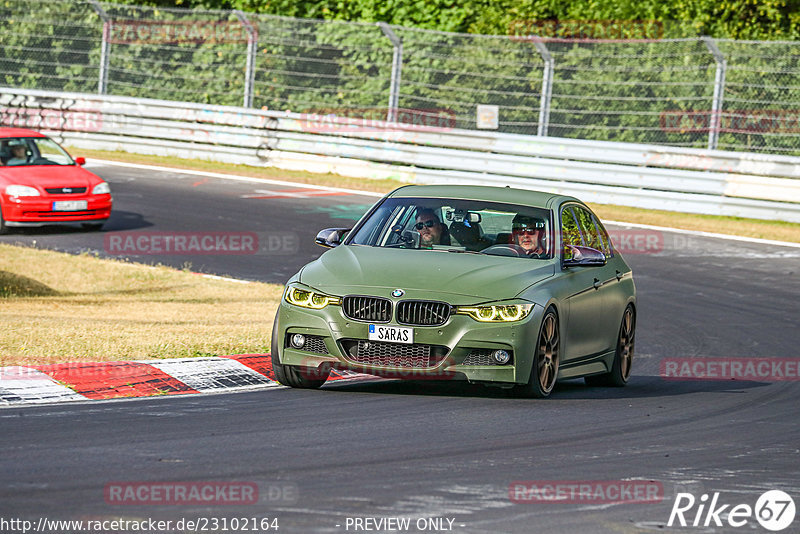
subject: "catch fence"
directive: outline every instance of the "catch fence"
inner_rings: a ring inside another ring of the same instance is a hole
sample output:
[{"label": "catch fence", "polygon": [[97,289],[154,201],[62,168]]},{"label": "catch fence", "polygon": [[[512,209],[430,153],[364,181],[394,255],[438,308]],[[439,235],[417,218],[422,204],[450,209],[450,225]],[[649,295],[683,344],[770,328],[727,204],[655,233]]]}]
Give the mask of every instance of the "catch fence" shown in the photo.
[{"label": "catch fence", "polygon": [[458,129],[488,128],[504,133],[784,154],[800,154],[800,42],[740,41],[699,37],[644,39],[571,39],[535,36],[548,28],[541,24],[518,24],[503,36],[447,33],[381,24],[300,19],[242,12],[154,8],[92,1],[36,0],[5,0],[0,7],[0,86],[133,97],[407,123],[422,117],[448,122]]}]

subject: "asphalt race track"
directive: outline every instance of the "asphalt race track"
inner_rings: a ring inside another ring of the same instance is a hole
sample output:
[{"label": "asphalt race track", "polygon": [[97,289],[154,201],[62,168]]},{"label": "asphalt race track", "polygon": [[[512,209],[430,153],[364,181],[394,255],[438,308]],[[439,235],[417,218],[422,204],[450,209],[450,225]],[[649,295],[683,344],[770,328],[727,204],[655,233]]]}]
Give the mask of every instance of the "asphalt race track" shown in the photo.
[{"label": "asphalt race track", "polygon": [[[105,257],[124,258],[143,263],[163,264],[195,271],[226,275],[244,279],[283,283],[303,265],[324,251],[314,243],[314,235],[323,228],[351,226],[381,195],[355,196],[318,189],[266,184],[255,181],[234,181],[177,173],[160,173],[136,168],[86,166],[111,184],[114,203],[111,218],[100,233],[85,232],[78,227],[51,227],[25,230],[0,238],[0,242],[29,244],[72,253],[89,252]],[[160,232],[177,233],[248,235],[254,232],[265,247],[256,254],[240,254],[225,252],[200,254],[164,253],[165,243],[155,247],[150,240],[141,248],[135,244],[133,249],[116,247],[112,237],[149,235]]]},{"label": "asphalt race track", "polygon": [[[560,382],[552,398],[544,401],[512,399],[501,391],[450,383],[416,383],[385,380],[331,384],[318,391],[276,389],[224,395],[184,396],[4,409],[0,413],[0,518],[59,519],[127,519],[277,518],[281,533],[396,532],[354,519],[411,518],[409,532],[507,533],[768,532],[752,517],[740,528],[729,526],[727,513],[737,504],[753,506],[765,490],[784,490],[800,505],[800,384],[797,379],[748,381],[670,380],[659,377],[662,362],[669,358],[800,358],[800,249],[660,232],[656,248],[625,255],[634,270],[639,298],[636,353],[632,381],[623,389],[588,388],[580,381]],[[107,235],[130,232],[252,232],[295,237],[257,255],[124,255],[135,261],[157,262],[214,274],[282,283],[304,263],[324,252],[312,242],[318,229],[349,225],[376,200],[368,196],[308,194],[281,187],[115,167],[92,168],[111,183],[116,210],[103,233],[47,228],[3,237],[0,242],[18,242],[72,252],[93,251],[108,257]],[[109,485],[131,482],[206,482],[254,483],[258,488],[257,504],[119,505],[103,493]],[[656,501],[607,504],[598,501],[512,502],[508,489],[515,481],[581,483],[605,481],[621,486],[635,480],[655,482],[662,490]],[[666,527],[677,493],[691,493],[698,503],[684,515],[691,524],[704,493],[710,502],[715,492],[728,509],[719,516],[723,526],[703,526],[705,510],[697,527]],[[798,532],[799,518],[783,532]],[[442,521],[422,524],[424,517]]]}]

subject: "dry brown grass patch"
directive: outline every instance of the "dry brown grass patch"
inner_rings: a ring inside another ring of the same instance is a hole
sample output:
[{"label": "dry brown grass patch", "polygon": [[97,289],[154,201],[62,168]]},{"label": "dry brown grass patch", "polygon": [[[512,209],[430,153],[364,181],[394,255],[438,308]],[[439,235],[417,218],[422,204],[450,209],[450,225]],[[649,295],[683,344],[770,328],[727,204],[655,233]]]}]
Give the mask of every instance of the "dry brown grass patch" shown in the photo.
[{"label": "dry brown grass patch", "polygon": [[268,352],[273,318],[282,292],[282,285],[255,283],[244,284],[212,279],[166,267],[154,267],[35,249],[0,245],[0,308],[4,322],[0,342],[0,365],[41,364],[75,361],[101,361],[222,355]]}]

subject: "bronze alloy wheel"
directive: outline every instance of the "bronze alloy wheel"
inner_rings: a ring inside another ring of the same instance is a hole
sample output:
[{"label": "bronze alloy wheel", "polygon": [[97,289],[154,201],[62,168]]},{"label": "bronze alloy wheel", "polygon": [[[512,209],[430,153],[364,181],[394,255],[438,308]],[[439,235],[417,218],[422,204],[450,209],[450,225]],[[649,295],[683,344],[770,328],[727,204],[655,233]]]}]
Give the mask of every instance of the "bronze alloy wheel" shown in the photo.
[{"label": "bronze alloy wheel", "polygon": [[524,397],[543,398],[548,397],[554,388],[558,374],[559,362],[560,341],[558,317],[555,311],[551,308],[546,313],[543,319],[539,334],[533,366],[529,380],[527,384],[514,386],[512,392],[516,395]]},{"label": "bronze alloy wheel", "polygon": [[549,394],[552,390],[555,384],[559,363],[559,340],[557,319],[555,313],[551,312],[544,318],[542,329],[540,333],[538,345],[537,370],[539,385],[542,391]]},{"label": "bronze alloy wheel", "polygon": [[585,377],[585,383],[590,386],[604,386],[621,387],[626,385],[630,377],[631,373],[634,354],[635,334],[635,329],[636,321],[634,308],[628,304],[623,314],[618,337],[614,359],[611,370],[607,373]]},{"label": "bronze alloy wheel", "polygon": [[631,373],[634,350],[635,322],[632,307],[627,307],[623,316],[618,343],[618,348],[620,363],[620,377],[627,383]]}]

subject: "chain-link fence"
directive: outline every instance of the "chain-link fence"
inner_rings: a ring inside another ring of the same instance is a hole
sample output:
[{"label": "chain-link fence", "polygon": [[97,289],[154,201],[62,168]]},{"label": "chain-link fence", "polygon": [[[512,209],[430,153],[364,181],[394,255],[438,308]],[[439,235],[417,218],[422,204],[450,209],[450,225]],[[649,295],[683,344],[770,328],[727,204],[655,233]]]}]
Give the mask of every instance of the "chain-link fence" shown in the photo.
[{"label": "chain-link fence", "polygon": [[477,128],[478,105],[496,106],[497,128],[501,132],[793,154],[800,153],[800,42],[752,42],[698,38],[676,39],[601,40],[455,34],[376,24],[298,19],[238,12],[151,8],[90,1],[36,0],[6,0],[0,4],[0,72],[5,86],[116,95],[261,108],[402,122],[438,118],[457,128]]}]

